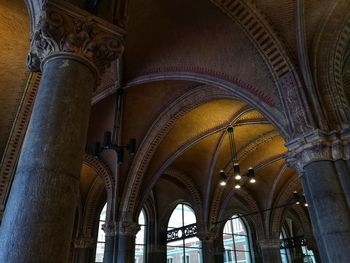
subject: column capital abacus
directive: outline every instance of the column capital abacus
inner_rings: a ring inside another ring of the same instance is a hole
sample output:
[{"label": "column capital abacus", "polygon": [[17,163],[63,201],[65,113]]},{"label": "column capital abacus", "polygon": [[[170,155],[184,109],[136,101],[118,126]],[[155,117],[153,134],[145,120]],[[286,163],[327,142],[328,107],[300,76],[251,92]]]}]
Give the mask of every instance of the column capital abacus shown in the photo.
[{"label": "column capital abacus", "polygon": [[346,160],[350,159],[350,129],[345,129],[347,130],[326,132],[319,130],[315,130],[313,131],[286,143],[286,145],[288,148],[288,152],[286,155],[286,159],[290,166],[294,168],[302,175],[305,166],[312,162],[316,161],[327,160],[334,161],[342,159]]},{"label": "column capital abacus", "polygon": [[126,221],[122,221],[117,223],[117,233],[123,235],[125,235],[136,236],[136,235],[140,229],[141,229],[139,224],[135,222]]},{"label": "column capital abacus", "polygon": [[40,71],[48,60],[60,57],[64,57],[81,61],[91,68],[96,74],[98,79],[105,71],[109,67],[110,63],[118,58],[123,51],[123,38],[124,32],[116,26],[108,23],[68,3],[64,2],[48,1],[42,8],[41,14],[38,23],[32,31],[31,38],[31,45],[27,60],[27,65],[30,70],[35,71]]},{"label": "column capital abacus", "polygon": [[262,240],[259,240],[258,243],[261,249],[262,247],[262,249],[269,248],[280,248],[281,243],[280,239],[266,239]]},{"label": "column capital abacus", "polygon": [[89,237],[79,237],[74,240],[74,247],[77,248],[94,248],[95,245],[94,240],[93,238]]},{"label": "column capital abacus", "polygon": [[219,236],[219,234],[215,232],[198,232],[197,235],[198,238],[203,242],[203,241],[210,242],[214,242]]}]

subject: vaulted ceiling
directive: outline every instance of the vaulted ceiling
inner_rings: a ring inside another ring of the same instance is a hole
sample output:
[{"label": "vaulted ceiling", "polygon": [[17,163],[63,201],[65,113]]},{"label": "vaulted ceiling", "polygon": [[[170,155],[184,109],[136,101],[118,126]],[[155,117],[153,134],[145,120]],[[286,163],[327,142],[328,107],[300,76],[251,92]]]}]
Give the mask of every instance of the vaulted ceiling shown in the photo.
[{"label": "vaulted ceiling", "polygon": [[[160,136],[144,172],[141,195],[145,200],[151,192],[159,197],[159,207],[163,207],[176,198],[191,199],[191,190],[181,187],[188,178],[203,198],[203,206],[210,206],[218,195],[228,196],[232,195],[232,181],[226,189],[218,190],[219,170],[224,168],[229,172],[230,157],[226,127],[235,125],[235,135],[242,172],[251,166],[255,168],[258,182],[252,186],[245,182],[242,188],[252,196],[261,208],[268,207],[273,199],[278,196],[291,179],[296,177],[295,171],[286,167],[283,156],[286,152],[281,132],[274,121],[261,110],[267,108],[284,122],[283,107],[272,73],[263,58],[262,54],[240,25],[218,7],[226,1],[184,0],[173,1],[155,0],[129,0],[127,31],[124,56],[113,65],[103,78],[102,84],[94,95],[88,138],[88,148],[102,138],[104,130],[112,130],[115,107],[114,85],[116,81],[125,89],[123,110],[122,143],[126,144],[129,138],[136,138],[140,147],[152,132]],[[0,4],[0,103],[0,154],[3,153],[28,76],[25,61],[29,45],[29,20],[25,4],[21,1],[3,0]],[[292,62],[298,62],[297,25],[297,0],[246,1],[258,16],[269,24],[281,41]],[[329,10],[331,1],[307,0],[305,4],[305,32],[309,58],[313,61],[313,43],[323,19]],[[86,196],[97,173],[84,165],[82,172],[82,194]],[[116,170],[115,155],[104,153],[103,157],[112,171]],[[110,18],[107,1],[102,1],[101,16]],[[126,179],[129,167],[126,163],[122,168],[121,176]],[[348,84],[348,67],[344,67],[345,79]],[[83,1],[71,1],[83,7]],[[227,89],[227,83],[233,84]]]}]

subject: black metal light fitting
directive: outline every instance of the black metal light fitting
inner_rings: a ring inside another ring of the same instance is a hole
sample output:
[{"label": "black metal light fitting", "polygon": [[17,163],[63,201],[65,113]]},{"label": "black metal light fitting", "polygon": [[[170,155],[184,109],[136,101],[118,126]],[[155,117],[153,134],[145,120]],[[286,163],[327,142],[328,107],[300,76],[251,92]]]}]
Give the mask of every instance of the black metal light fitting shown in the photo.
[{"label": "black metal light fitting", "polygon": [[[238,158],[237,153],[234,137],[234,129],[232,126],[228,127],[226,131],[229,138],[229,142],[231,155],[231,159],[233,170],[233,176],[236,181],[235,186],[236,190],[237,189],[241,188],[240,180],[242,179],[242,176],[246,176],[249,178],[249,182],[253,184],[254,183],[256,183],[255,174],[254,169],[251,167],[249,168],[247,173],[242,175],[241,173],[240,166],[238,162]],[[219,183],[221,186],[225,186],[229,177],[225,174],[224,170],[220,170],[220,178]]]},{"label": "black metal light fitting", "polygon": [[293,199],[295,203],[295,204],[300,205],[305,205],[303,206],[308,207],[308,203],[307,203],[304,195],[299,193],[296,191],[294,191],[293,194]]},{"label": "black metal light fitting", "polygon": [[99,142],[96,143],[94,149],[94,155],[97,159],[101,152],[105,150],[114,150],[117,155],[117,164],[122,164],[124,159],[124,149],[126,148],[130,156],[134,156],[136,152],[136,139],[130,139],[127,145],[118,145],[118,138],[121,125],[121,118],[122,100],[122,96],[124,92],[122,88],[118,88],[116,91],[116,98],[115,117],[113,127],[113,134],[109,131],[104,131],[103,143],[102,148]]},{"label": "black metal light fitting", "polygon": [[117,155],[117,162],[118,164],[122,164],[124,160],[124,148],[126,148],[130,156],[134,156],[136,152],[136,139],[133,138],[128,141],[130,142],[126,145],[119,145],[115,143],[112,143],[111,136],[111,132],[105,130],[103,143],[102,147],[101,147],[99,142],[97,142],[95,146],[94,155],[95,157],[99,157],[100,153],[105,150],[112,150],[116,151]]}]

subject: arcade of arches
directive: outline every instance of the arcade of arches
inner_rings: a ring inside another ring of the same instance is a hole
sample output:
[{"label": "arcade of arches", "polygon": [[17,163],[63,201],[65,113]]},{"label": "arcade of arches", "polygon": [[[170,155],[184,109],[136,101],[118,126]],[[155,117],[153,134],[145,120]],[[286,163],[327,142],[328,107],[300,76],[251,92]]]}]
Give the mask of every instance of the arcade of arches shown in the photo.
[{"label": "arcade of arches", "polygon": [[[22,1],[1,0],[0,5],[0,195],[0,263],[99,262],[111,263],[244,262],[267,263],[292,262],[350,263],[350,0],[319,1],[311,0],[29,0]],[[234,179],[230,143],[227,130],[233,126],[237,158],[242,176],[238,188]],[[250,167],[254,168],[256,183],[251,184],[245,175]],[[221,169],[229,176],[225,186],[221,185]]]}]

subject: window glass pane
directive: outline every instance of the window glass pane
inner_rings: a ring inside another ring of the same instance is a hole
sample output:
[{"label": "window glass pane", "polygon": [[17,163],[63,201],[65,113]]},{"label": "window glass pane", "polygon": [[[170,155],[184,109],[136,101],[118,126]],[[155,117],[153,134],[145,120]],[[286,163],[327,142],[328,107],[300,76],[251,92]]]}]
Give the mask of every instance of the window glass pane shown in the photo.
[{"label": "window glass pane", "polygon": [[183,226],[182,208],[182,204],[179,204],[174,210],[169,220],[168,226],[168,230],[172,229],[173,228],[178,228]]},{"label": "window glass pane", "polygon": [[234,247],[233,238],[232,234],[223,234],[223,241],[225,249],[234,250]]},{"label": "window glass pane", "polygon": [[249,252],[240,251],[236,251],[236,256],[237,262],[244,263],[250,263],[250,259]]},{"label": "window glass pane", "polygon": [[[186,238],[185,235],[181,235],[179,240],[170,242],[167,243],[167,263],[202,263],[202,255],[201,244],[200,240],[196,237],[190,237]],[[168,225],[168,231],[174,228],[179,228],[184,227],[188,225],[196,223],[196,218],[193,210],[188,206],[183,204],[179,204],[174,210],[169,220]]]},{"label": "window glass pane", "polygon": [[185,247],[190,247],[199,248],[201,247],[201,243],[199,239],[196,237],[192,237],[190,238],[186,238],[185,241]]},{"label": "window glass pane", "polygon": [[139,227],[141,228],[140,229],[136,236],[136,238],[135,243],[138,244],[144,244],[145,230],[145,226],[143,225]]},{"label": "window glass pane", "polygon": [[144,262],[144,245],[136,245],[135,248],[135,262],[142,263]]},{"label": "window glass pane", "polygon": [[185,205],[184,206],[184,225],[188,225],[196,223],[196,218],[194,212],[189,206]]},{"label": "window glass pane", "polygon": [[145,219],[144,212],[145,211],[141,210],[138,220],[138,224],[141,225],[145,225]]},{"label": "window glass pane", "polygon": [[135,244],[135,262],[139,263],[143,263],[144,261],[145,246],[146,224],[145,226],[146,223],[144,210],[142,209],[139,215],[138,222],[140,226],[140,230],[139,231],[136,235]]},{"label": "window glass pane", "polygon": [[251,261],[250,249],[249,240],[247,232],[246,227],[241,218],[238,218],[235,214],[231,219],[227,221],[223,229],[223,241],[225,249],[224,258],[224,262],[232,262],[236,263],[239,262],[246,263],[250,263]]},{"label": "window glass pane", "polygon": [[107,205],[106,203],[101,212],[99,220],[99,225],[98,232],[96,249],[95,262],[103,262],[104,249],[105,245],[105,233],[102,228],[102,226],[105,222],[106,218],[106,213]]},{"label": "window glass pane", "polygon": [[246,235],[246,233],[244,225],[240,218],[234,218],[236,219],[232,219],[233,233],[236,234]]},{"label": "window glass pane", "polygon": [[235,245],[235,249],[238,250],[245,251],[249,251],[249,247],[248,240],[247,236],[245,236],[235,235],[234,237]]}]

